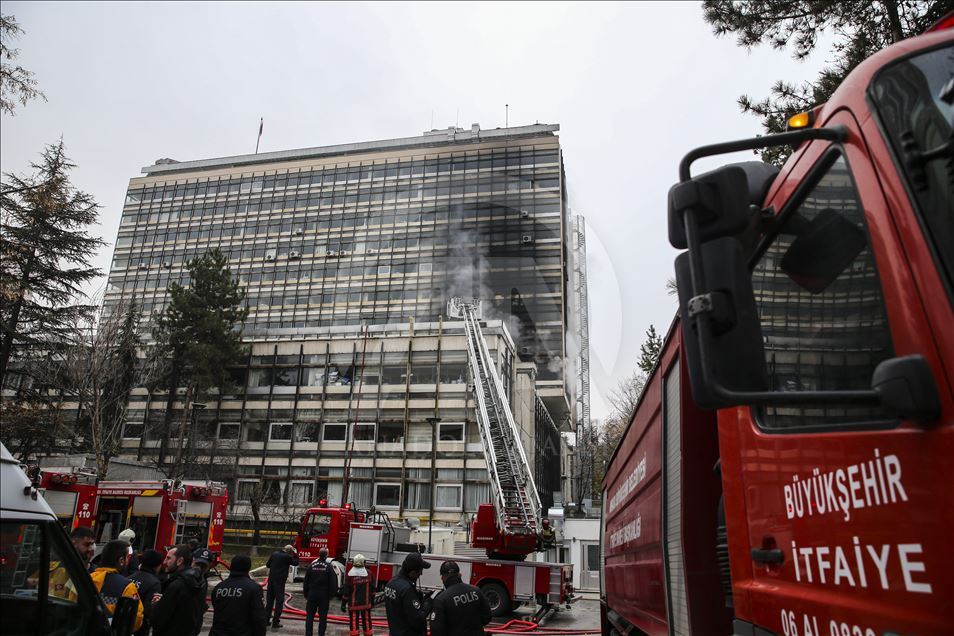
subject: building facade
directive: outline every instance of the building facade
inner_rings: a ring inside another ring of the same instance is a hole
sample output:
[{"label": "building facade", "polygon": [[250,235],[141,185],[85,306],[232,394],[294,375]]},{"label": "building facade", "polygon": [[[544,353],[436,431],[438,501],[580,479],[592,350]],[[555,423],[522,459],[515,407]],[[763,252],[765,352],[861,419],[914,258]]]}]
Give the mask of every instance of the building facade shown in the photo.
[{"label": "building facade", "polygon": [[536,457],[536,480],[545,506],[563,489],[561,435],[575,426],[576,374],[574,353],[568,357],[568,227],[563,166],[556,124],[485,130],[452,128],[408,138],[187,162],[160,160],[130,180],[104,302],[107,307],[135,298],[151,322],[164,307],[169,282],[189,283],[186,262],[214,247],[228,255],[231,269],[246,291],[249,314],[243,333],[251,352],[246,366],[233,370],[237,390],[198,410],[179,402],[174,421],[187,427],[186,433],[158,439],[167,396],[136,390],[125,434],[126,455],[145,461],[187,462],[190,470],[229,482],[237,515],[254,500],[272,505],[275,516],[324,497],[394,510],[394,514],[457,521],[487,497],[487,476],[475,425],[462,324],[443,320],[450,297],[482,298],[489,346],[494,351],[529,455]]}]

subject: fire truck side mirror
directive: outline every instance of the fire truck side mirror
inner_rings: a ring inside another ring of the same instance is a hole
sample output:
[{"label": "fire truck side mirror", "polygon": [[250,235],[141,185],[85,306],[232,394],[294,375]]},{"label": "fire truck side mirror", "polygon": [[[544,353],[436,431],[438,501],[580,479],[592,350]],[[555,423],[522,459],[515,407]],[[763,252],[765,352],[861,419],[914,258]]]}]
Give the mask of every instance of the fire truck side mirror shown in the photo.
[{"label": "fire truck side mirror", "polygon": [[882,361],[875,369],[872,380],[872,387],[880,399],[882,406],[888,411],[901,418],[921,423],[927,423],[938,420],[941,414],[941,405],[937,387],[927,360],[922,355],[911,355]]},{"label": "fire truck side mirror", "polygon": [[[714,385],[736,392],[766,391],[768,383],[761,328],[753,291],[751,278],[741,244],[735,238],[725,237],[702,243],[699,256],[705,276],[705,288],[693,291],[689,253],[678,256],[675,265],[686,356],[694,401],[702,408],[718,408],[730,405],[727,399]],[[706,329],[699,329],[700,321],[705,321]]]},{"label": "fire truck side mirror", "polygon": [[695,217],[699,239],[702,243],[715,238],[736,235],[746,227],[749,212],[747,179],[743,170],[735,166],[725,166],[714,171],[700,175],[688,181],[678,183],[671,188],[668,195],[668,230],[670,243],[678,249],[686,249],[687,241],[684,214],[691,214]]}]

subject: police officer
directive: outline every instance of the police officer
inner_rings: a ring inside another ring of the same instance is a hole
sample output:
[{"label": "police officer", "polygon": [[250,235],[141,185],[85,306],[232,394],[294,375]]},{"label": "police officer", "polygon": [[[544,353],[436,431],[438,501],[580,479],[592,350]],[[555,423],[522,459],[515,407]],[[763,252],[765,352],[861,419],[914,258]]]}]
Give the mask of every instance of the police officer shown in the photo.
[{"label": "police officer", "polygon": [[432,636],[480,636],[484,634],[483,627],[491,621],[491,608],[488,600],[480,589],[462,581],[458,564],[453,561],[446,561],[441,565],[440,573],[445,589],[436,596],[433,603],[430,626]]},{"label": "police officer", "polygon": [[231,560],[230,576],[215,587],[212,593],[213,620],[209,636],[264,636],[266,632],[267,620],[261,586],[248,577],[252,562],[248,556],[240,555]]},{"label": "police officer", "polygon": [[267,584],[266,606],[268,613],[272,618],[272,628],[281,628],[280,618],[283,610],[285,600],[284,591],[290,568],[298,565],[299,561],[293,545],[286,545],[283,549],[272,553],[265,566],[269,569]]},{"label": "police officer", "polygon": [[421,555],[415,552],[410,554],[404,559],[400,571],[386,586],[384,590],[386,611],[390,636],[423,636],[426,632],[426,621],[431,609],[431,599],[423,599],[416,587],[416,582],[426,568],[430,568],[431,564],[425,561]]},{"label": "police officer", "polygon": [[306,599],[306,613],[305,632],[306,636],[312,636],[314,619],[316,611],[319,618],[318,636],[325,636],[330,599],[338,590],[338,580],[334,569],[328,561],[328,552],[327,548],[320,548],[318,557],[312,561],[306,571],[303,584],[303,593]]}]

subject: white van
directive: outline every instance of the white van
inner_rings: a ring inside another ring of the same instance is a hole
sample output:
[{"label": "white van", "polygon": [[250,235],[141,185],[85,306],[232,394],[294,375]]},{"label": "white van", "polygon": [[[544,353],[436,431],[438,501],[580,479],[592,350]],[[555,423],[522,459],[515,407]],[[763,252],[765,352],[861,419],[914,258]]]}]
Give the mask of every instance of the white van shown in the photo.
[{"label": "white van", "polygon": [[[116,620],[117,626],[111,626],[104,606],[80,558],[55,515],[7,449],[0,443],[0,632],[5,636],[125,636],[129,631],[128,621]],[[129,611],[117,607],[117,617]],[[128,623],[121,629],[119,622]]]}]

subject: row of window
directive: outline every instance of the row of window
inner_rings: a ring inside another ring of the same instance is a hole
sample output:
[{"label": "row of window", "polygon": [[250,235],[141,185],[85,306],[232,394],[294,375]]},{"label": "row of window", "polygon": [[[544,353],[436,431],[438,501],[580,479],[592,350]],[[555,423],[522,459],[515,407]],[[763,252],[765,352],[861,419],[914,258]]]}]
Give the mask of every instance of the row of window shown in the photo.
[{"label": "row of window", "polygon": [[559,162],[559,151],[551,147],[535,150],[525,147],[502,150],[493,150],[445,155],[413,157],[387,161],[352,163],[306,169],[302,171],[263,176],[246,175],[216,180],[212,179],[159,187],[153,186],[130,188],[127,200],[133,202],[169,201],[181,197],[210,196],[218,194],[237,194],[379,179],[390,179],[435,176],[443,174],[555,164]]},{"label": "row of window", "polygon": [[[258,244],[269,240],[277,245],[300,242],[302,247],[294,246],[290,249],[307,249],[313,246],[326,246],[332,241],[345,239],[345,236],[331,236],[337,228],[350,238],[365,243],[365,250],[387,251],[418,247],[434,247],[446,249],[452,241],[442,240],[451,229],[441,227],[417,228],[405,235],[379,237],[373,233],[355,233],[352,238],[350,231],[354,229],[371,228],[362,217],[349,226],[347,220],[316,222],[331,227],[331,232],[322,232],[325,228],[319,228],[317,235],[303,230],[285,230],[282,225],[265,221],[247,226],[238,225],[209,229],[207,224],[190,228],[182,224],[171,230],[144,230],[133,233],[121,232],[117,239],[116,248],[190,241],[214,242],[253,238]],[[488,225],[486,229],[476,228],[480,233],[474,237],[475,248],[479,245],[496,245],[509,239],[529,244],[536,234],[539,239],[560,238],[560,221],[556,218],[549,223],[541,220],[501,224]],[[526,235],[531,239],[520,239]],[[452,228],[457,231],[463,228]]]},{"label": "row of window", "polygon": [[[264,504],[273,505],[283,504],[308,507],[314,505],[322,497],[332,506],[341,505],[342,485],[341,481],[318,482],[299,480],[284,481],[276,480],[249,480],[237,479],[235,492],[235,503],[247,504],[255,497],[257,489],[261,486]],[[484,483],[462,484],[438,484],[407,482],[404,486],[404,496],[403,505],[405,509],[426,511],[431,508],[431,497],[434,496],[434,509],[440,511],[476,511],[479,504],[490,502],[489,484]],[[348,501],[361,509],[375,508],[396,509],[402,506],[402,484],[398,482],[382,482],[350,481]]]},{"label": "row of window", "polygon": [[552,190],[559,191],[560,183],[559,174],[555,171],[542,172],[496,174],[491,176],[415,181],[383,187],[373,187],[369,184],[319,188],[310,191],[300,190],[281,196],[245,194],[229,197],[220,197],[216,200],[180,200],[158,204],[140,203],[127,196],[125,222],[129,222],[132,216],[158,212],[171,206],[192,206],[196,209],[214,210],[231,202],[247,202],[252,210],[272,210],[277,211],[308,207],[328,207],[353,203],[387,203],[447,196],[457,196],[502,193],[522,193]]},{"label": "row of window", "polygon": [[[179,206],[152,212],[128,210],[121,223],[121,231],[130,231],[137,228],[194,222],[214,226],[219,223],[255,221],[264,211],[263,217],[288,222],[300,221],[306,223],[305,219],[317,219],[311,229],[317,229],[319,221],[328,220],[333,224],[337,218],[346,221],[357,218],[368,218],[371,224],[388,226],[426,222],[469,221],[488,216],[504,219],[511,217],[529,218],[560,214],[559,192],[535,192],[517,195],[486,197],[481,200],[469,200],[456,196],[455,205],[436,201],[379,205],[352,205],[338,209],[305,209],[316,205],[307,199],[285,200],[279,208],[277,203],[245,200],[231,202],[227,204]],[[310,229],[306,224],[291,229]]]}]

